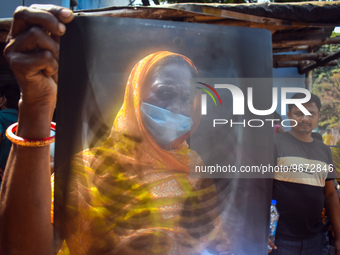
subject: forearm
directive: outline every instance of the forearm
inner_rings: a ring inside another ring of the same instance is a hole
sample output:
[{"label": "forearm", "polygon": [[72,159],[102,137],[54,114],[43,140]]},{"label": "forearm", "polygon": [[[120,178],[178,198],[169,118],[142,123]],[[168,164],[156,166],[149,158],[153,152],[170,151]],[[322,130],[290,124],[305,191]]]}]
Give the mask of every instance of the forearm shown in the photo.
[{"label": "forearm", "polygon": [[[51,206],[51,190],[49,160],[49,146],[41,147],[26,147],[13,144],[8,161],[0,195],[1,196],[0,215],[1,240],[2,248],[6,254],[52,254],[52,241]],[[50,130],[51,117],[53,112],[54,105],[34,106],[28,106],[21,102],[19,115],[17,135],[24,138],[33,139],[41,139],[49,136]]]},{"label": "forearm", "polygon": [[336,238],[336,239],[340,241],[340,209],[339,198],[336,192],[334,192],[326,197],[325,205],[327,214],[330,219],[333,231],[334,231]]}]

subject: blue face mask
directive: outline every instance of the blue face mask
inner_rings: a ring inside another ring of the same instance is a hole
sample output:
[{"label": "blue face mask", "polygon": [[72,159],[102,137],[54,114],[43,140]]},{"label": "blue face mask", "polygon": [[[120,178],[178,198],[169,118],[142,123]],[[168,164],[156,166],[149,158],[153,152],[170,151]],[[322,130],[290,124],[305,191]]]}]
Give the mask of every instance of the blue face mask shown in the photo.
[{"label": "blue face mask", "polygon": [[152,138],[161,146],[169,145],[171,142],[191,130],[192,121],[190,117],[185,116],[181,114],[176,114],[168,110],[146,103],[142,102],[141,106],[141,110],[142,120],[144,125],[149,132]]}]

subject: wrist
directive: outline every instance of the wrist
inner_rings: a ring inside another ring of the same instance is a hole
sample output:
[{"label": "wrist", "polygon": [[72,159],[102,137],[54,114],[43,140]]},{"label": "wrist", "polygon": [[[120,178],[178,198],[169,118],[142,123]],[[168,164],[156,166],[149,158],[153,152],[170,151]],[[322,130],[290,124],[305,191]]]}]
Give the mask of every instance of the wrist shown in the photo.
[{"label": "wrist", "polygon": [[50,131],[51,123],[55,107],[55,104],[48,103],[40,104],[32,104],[25,102],[21,101],[19,104],[19,109],[18,126],[16,134],[27,139],[41,139],[50,136]]}]

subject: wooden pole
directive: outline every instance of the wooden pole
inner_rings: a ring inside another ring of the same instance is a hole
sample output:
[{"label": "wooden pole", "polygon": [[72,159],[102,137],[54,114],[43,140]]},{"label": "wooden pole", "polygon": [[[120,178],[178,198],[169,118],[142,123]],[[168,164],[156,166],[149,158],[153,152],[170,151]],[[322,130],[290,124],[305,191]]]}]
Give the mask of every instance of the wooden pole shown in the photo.
[{"label": "wooden pole", "polygon": [[305,88],[310,91],[312,91],[312,72],[311,70],[307,72],[306,71],[305,78]]},{"label": "wooden pole", "polygon": [[283,48],[273,48],[273,53],[286,52],[299,51],[308,50],[309,48],[310,47],[306,45],[304,46],[289,47]]},{"label": "wooden pole", "polygon": [[305,61],[276,61],[273,63],[273,67],[276,68],[294,67],[297,67],[303,65],[307,65],[307,62]]},{"label": "wooden pole", "polygon": [[301,68],[298,68],[298,72],[301,74],[305,73],[311,70],[320,66],[322,66],[330,64],[334,62],[333,60],[337,60],[335,59],[340,58],[340,50],[339,50],[334,53],[329,55],[330,56],[325,57],[318,61],[314,63]]},{"label": "wooden pole", "polygon": [[290,47],[307,45],[310,46],[320,46],[326,44],[335,44],[340,43],[340,37],[334,37],[332,38],[313,39],[311,40],[289,40],[277,42],[273,42],[272,47],[275,48],[281,48]]},{"label": "wooden pole", "polygon": [[295,61],[306,60],[316,60],[320,59],[329,55],[328,53],[308,53],[304,54],[287,54],[277,55],[273,55],[273,60],[276,61],[292,61],[297,60]]},{"label": "wooden pole", "polygon": [[[319,62],[311,61],[276,61],[273,63],[273,67],[276,68],[296,67],[297,67],[302,70],[303,68],[313,65]],[[319,66],[335,66],[339,63],[338,62],[337,60],[333,60],[329,62],[324,64],[318,65],[315,67],[313,69]],[[304,72],[298,72],[301,74],[306,73]]]}]

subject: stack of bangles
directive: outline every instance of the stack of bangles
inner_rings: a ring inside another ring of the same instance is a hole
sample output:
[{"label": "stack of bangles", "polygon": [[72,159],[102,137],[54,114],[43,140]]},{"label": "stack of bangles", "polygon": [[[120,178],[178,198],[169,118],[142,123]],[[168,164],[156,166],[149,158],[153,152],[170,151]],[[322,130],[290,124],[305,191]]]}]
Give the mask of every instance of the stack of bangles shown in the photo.
[{"label": "stack of bangles", "polygon": [[[18,123],[15,123],[8,127],[6,131],[6,137],[13,143],[21,146],[30,147],[42,147],[47,146],[51,144],[55,141],[55,135],[53,136],[41,139],[28,139],[17,136],[15,133],[17,129]],[[56,123],[52,122],[51,125],[51,130],[55,131],[56,129]]]}]

